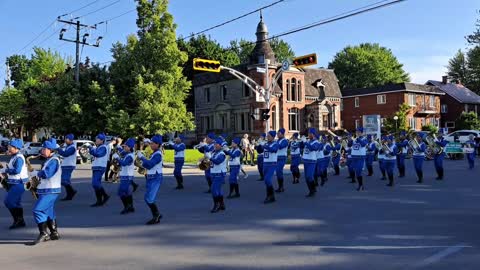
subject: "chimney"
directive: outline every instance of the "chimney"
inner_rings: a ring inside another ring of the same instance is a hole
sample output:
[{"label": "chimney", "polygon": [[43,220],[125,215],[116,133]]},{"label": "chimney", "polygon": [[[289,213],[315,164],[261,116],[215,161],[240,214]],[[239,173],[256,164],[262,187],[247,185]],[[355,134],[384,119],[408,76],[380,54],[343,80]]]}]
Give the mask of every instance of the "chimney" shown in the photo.
[{"label": "chimney", "polygon": [[448,76],[442,76],[442,82],[443,84],[447,84],[448,82]]}]

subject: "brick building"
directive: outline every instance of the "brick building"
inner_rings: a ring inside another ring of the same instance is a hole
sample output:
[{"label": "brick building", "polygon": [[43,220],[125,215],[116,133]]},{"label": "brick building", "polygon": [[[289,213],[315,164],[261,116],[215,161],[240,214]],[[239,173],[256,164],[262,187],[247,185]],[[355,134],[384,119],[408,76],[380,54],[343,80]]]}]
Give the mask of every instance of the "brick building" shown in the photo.
[{"label": "brick building", "polygon": [[441,97],[441,127],[445,127],[455,129],[455,122],[460,115],[464,112],[474,112],[480,117],[480,96],[476,94],[461,84],[453,83],[448,82],[447,76],[443,76],[442,81],[437,81],[431,80],[427,82],[427,85],[431,85],[436,87],[446,94]]},{"label": "brick building", "polygon": [[445,94],[436,87],[425,85],[409,83],[399,83],[395,84],[389,84],[381,86],[369,88],[351,89],[342,90],[342,106],[341,110],[343,122],[343,127],[348,130],[353,130],[358,126],[362,125],[362,117],[365,115],[380,115],[381,119],[392,118],[401,104],[406,103],[411,107],[408,116],[408,121],[407,126],[415,130],[421,130],[421,127],[428,124],[439,126],[440,120],[440,98]]},{"label": "brick building", "polygon": [[[314,127],[318,129],[340,128],[341,119],[340,112],[341,92],[338,85],[338,81],[333,70],[312,68],[302,69],[292,67],[280,76],[271,100],[270,113],[270,128],[277,130],[282,127],[286,129],[286,134],[289,138],[293,132],[302,132],[309,127]],[[261,96],[252,91],[239,80],[227,72],[223,71],[219,73],[199,73],[195,75],[193,83],[195,102],[195,109],[196,133],[198,138],[205,136],[208,132],[225,133],[235,136],[239,136],[246,133],[256,136],[265,131],[266,122],[259,119],[259,111],[266,108],[266,104]],[[281,70],[281,64],[276,61],[274,53],[266,39],[268,35],[267,27],[261,18],[256,30],[257,42],[248,62],[233,68],[247,75],[265,88],[267,73],[271,82],[275,74]],[[262,73],[258,72],[256,68],[266,68],[268,62],[268,72]]]}]

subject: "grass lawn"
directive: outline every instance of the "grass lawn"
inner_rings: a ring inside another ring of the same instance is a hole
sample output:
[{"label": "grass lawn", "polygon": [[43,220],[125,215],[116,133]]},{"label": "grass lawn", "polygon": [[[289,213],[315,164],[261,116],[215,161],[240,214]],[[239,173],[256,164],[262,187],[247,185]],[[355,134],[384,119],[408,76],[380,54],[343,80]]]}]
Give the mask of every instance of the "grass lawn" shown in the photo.
[{"label": "grass lawn", "polygon": [[[198,160],[203,157],[203,154],[198,151],[199,150],[193,149],[186,149],[185,152],[185,163],[188,164],[197,164]],[[164,162],[167,163],[173,163],[174,161],[174,150],[168,149],[166,151],[165,149]]]}]

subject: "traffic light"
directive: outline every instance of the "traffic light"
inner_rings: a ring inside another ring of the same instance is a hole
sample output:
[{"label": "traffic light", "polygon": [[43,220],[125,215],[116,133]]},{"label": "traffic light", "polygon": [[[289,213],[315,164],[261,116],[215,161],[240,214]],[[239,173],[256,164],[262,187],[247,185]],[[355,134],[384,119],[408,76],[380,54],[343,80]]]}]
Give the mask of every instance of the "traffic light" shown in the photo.
[{"label": "traffic light", "polygon": [[193,69],[195,70],[211,72],[220,72],[221,70],[221,65],[219,61],[202,59],[198,58],[194,58],[196,59],[193,59]]},{"label": "traffic light", "polygon": [[311,54],[299,57],[293,59],[293,65],[298,68],[301,67],[318,64],[317,63],[317,57],[315,53]]},{"label": "traffic light", "polygon": [[269,119],[270,118],[269,111],[270,113],[270,109],[261,109],[261,120],[265,121]]}]

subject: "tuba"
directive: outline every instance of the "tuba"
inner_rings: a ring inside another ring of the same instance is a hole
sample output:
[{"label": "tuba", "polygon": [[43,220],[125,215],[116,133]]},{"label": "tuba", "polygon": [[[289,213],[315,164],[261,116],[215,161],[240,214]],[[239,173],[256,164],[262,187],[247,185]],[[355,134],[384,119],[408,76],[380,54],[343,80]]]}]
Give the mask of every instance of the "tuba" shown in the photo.
[{"label": "tuba", "polygon": [[425,137],[425,140],[427,144],[429,149],[434,153],[432,154],[439,154],[443,153],[443,148],[438,145],[435,143],[436,137],[435,135],[429,135]]},{"label": "tuba", "polygon": [[[32,193],[32,195],[35,200],[38,199],[37,190],[37,188],[40,183],[40,178],[36,177],[38,176],[34,176],[30,178],[29,181],[25,183],[24,188]],[[33,166],[31,164],[30,160],[33,159],[39,158],[41,155],[36,155],[38,156],[31,156],[26,158],[25,161],[27,165],[27,168],[28,172],[33,172],[34,170]]]},{"label": "tuba", "polygon": [[415,152],[419,151],[417,150],[420,146],[417,140],[415,139],[417,138],[414,138],[408,141],[408,143],[409,147]]},{"label": "tuba", "polygon": [[[8,179],[8,175],[7,173],[4,173],[0,174],[0,185],[7,191],[9,190]],[[3,164],[0,164],[0,169],[3,169]]]},{"label": "tuba", "polygon": [[92,156],[91,156],[89,151],[89,147],[92,144],[86,143],[79,148],[78,152],[81,158],[85,161],[91,160]]},{"label": "tuba", "polygon": [[[134,162],[134,164],[137,168],[137,172],[142,175],[146,175],[147,171],[143,166],[142,163],[141,158],[140,160],[136,154],[136,156]],[[144,145],[143,143],[140,143],[139,149],[137,152],[137,154],[139,150],[141,153],[143,153],[143,149]]]},{"label": "tuba", "polygon": [[200,170],[204,171],[209,169],[211,167],[211,163],[210,159],[206,158],[208,157],[204,157],[200,159],[199,159],[197,164]]}]

